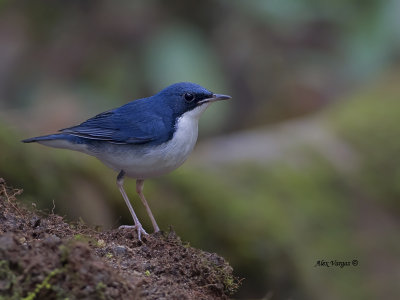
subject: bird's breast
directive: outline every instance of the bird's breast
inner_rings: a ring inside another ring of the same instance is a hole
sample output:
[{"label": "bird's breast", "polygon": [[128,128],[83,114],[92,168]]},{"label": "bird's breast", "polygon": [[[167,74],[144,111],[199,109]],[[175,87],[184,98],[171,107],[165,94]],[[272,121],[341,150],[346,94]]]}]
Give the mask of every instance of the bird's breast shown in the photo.
[{"label": "bird's breast", "polygon": [[176,120],[174,133],[171,139],[159,145],[109,145],[109,149],[96,155],[103,162],[117,171],[124,170],[129,177],[142,179],[159,176],[168,173],[177,168],[184,162],[192,151],[196,143],[198,135],[198,116],[192,113],[186,113]]}]

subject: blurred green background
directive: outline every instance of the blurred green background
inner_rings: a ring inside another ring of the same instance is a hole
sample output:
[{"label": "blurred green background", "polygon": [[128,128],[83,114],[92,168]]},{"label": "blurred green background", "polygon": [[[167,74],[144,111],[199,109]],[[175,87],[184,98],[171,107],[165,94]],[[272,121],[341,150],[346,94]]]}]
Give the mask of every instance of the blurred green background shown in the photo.
[{"label": "blurred green background", "polygon": [[[115,184],[116,174],[94,159],[83,154],[20,143],[22,138],[46,134],[81,122],[98,113],[137,98],[148,96],[174,82],[189,81],[198,83],[215,92],[232,95],[232,101],[215,104],[201,118],[198,145],[189,160],[178,170],[161,178],[146,181],[145,193],[161,228],[167,230],[171,223],[180,236],[196,247],[219,253],[228,259],[244,283],[236,298],[295,299],[397,299],[399,294],[400,266],[400,2],[392,0],[290,1],[235,0],[205,1],[4,1],[0,2],[0,175],[11,185],[24,188],[24,200],[50,212],[54,200],[56,212],[72,220],[82,219],[87,223],[109,228],[133,223]],[[145,211],[135,193],[134,180],[126,180],[126,186],[135,210],[147,228],[152,228]],[[358,259],[358,266],[334,267],[314,267],[318,260],[352,261]]]}]

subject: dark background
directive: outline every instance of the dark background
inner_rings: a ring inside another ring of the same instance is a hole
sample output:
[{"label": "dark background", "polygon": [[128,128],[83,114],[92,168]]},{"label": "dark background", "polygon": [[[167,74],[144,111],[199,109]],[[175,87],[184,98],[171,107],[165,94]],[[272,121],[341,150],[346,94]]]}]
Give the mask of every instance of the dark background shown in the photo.
[{"label": "dark background", "polygon": [[[0,1],[0,176],[16,187],[23,187],[26,203],[34,202],[42,209],[51,210],[54,200],[56,212],[69,218],[108,228],[131,223],[130,216],[115,185],[115,174],[93,158],[80,154],[20,143],[20,139],[49,133],[79,123],[96,114],[134,99],[151,95],[172,83],[182,81],[196,82],[215,92],[232,95],[232,101],[214,104],[201,119],[198,147],[185,165],[170,175],[146,181],[145,193],[160,226],[166,231],[171,223],[179,235],[194,246],[221,254],[229,260],[238,276],[245,278],[237,298],[298,299],[395,299],[400,275],[399,215],[400,177],[400,75],[399,66],[400,34],[400,1],[260,1],[12,1]],[[128,193],[140,218],[149,230],[150,223],[136,195],[133,180],[127,180]],[[359,260],[358,267],[313,267],[321,259],[343,261]]]}]

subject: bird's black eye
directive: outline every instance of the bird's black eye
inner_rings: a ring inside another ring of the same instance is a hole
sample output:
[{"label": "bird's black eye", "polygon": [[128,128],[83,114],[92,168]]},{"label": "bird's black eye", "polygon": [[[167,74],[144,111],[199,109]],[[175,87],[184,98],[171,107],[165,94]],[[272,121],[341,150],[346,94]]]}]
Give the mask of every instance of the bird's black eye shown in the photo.
[{"label": "bird's black eye", "polygon": [[192,102],[194,99],[195,98],[193,94],[191,93],[185,93],[184,96],[185,101],[190,102]]}]

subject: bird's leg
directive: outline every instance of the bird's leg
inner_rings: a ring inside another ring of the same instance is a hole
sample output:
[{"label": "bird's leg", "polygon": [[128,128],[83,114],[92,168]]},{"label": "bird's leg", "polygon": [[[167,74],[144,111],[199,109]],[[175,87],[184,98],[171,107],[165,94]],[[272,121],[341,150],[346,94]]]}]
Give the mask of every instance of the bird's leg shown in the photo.
[{"label": "bird's leg", "polygon": [[[127,195],[125,191],[124,192],[123,184],[125,172],[121,170],[117,177],[117,185],[124,199],[133,218],[134,222],[135,225],[133,227],[137,230],[138,234],[138,239],[141,240],[141,235],[142,233],[146,235],[147,235],[147,233],[144,229],[137,217],[135,213]],[[129,226],[120,226],[123,228]]]},{"label": "bird's leg", "polygon": [[155,232],[161,231],[160,230],[153,215],[149,206],[147,202],[143,193],[144,180],[142,179],[137,179],[136,184],[136,191],[138,194],[141,200],[147,211],[149,217],[150,217],[154,229],[154,233]]}]

